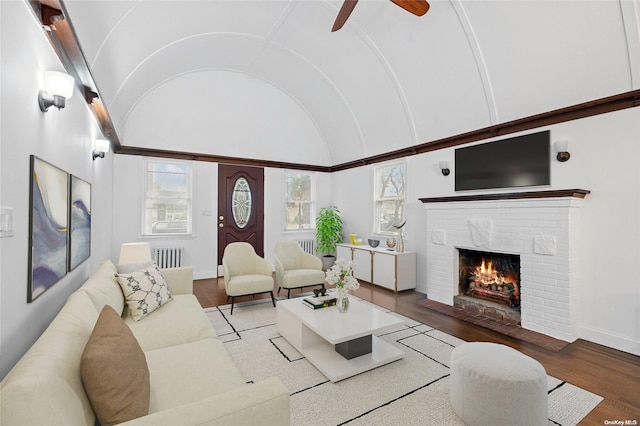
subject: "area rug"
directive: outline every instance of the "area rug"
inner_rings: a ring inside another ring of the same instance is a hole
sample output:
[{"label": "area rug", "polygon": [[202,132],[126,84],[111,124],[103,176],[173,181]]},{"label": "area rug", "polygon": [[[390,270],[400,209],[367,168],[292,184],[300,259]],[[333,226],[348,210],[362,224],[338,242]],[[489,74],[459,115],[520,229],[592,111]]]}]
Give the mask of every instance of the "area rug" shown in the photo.
[{"label": "area rug", "polygon": [[[404,350],[405,358],[333,384],[325,377],[284,339],[277,333],[276,312],[269,299],[236,304],[232,316],[228,305],[205,310],[218,334],[247,382],[252,383],[277,375],[290,390],[291,424],[296,425],[464,425],[451,410],[449,402],[449,366],[451,350],[464,341],[426,325],[391,312],[405,321],[404,325],[385,330],[377,336]],[[549,403],[549,425],[575,425],[602,401],[602,397],[548,375]],[[357,298],[355,303],[370,303]],[[345,322],[350,317],[347,312]],[[372,305],[384,311],[388,310]]]}]

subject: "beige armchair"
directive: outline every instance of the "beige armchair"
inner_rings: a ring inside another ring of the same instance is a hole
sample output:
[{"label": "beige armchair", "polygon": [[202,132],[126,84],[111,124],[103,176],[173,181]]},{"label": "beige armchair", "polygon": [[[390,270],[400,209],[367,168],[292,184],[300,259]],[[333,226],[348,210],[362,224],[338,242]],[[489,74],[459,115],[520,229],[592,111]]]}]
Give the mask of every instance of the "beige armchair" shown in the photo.
[{"label": "beige armchair", "polygon": [[274,283],[272,273],[272,266],[265,260],[256,254],[254,249],[249,243],[241,242],[235,242],[227,245],[225,249],[222,261],[225,281],[225,289],[228,296],[227,300],[231,299],[231,316],[233,313],[234,302],[236,296],[252,295],[264,293],[270,293],[273,305],[275,308],[275,302],[273,294]]},{"label": "beige armchair", "polygon": [[316,257],[303,251],[299,244],[293,240],[281,240],[276,243],[274,251],[274,258],[278,287],[278,295],[282,288],[287,289],[287,298],[289,298],[291,289],[300,288],[318,285],[325,289],[325,274],[322,269],[322,261]]}]

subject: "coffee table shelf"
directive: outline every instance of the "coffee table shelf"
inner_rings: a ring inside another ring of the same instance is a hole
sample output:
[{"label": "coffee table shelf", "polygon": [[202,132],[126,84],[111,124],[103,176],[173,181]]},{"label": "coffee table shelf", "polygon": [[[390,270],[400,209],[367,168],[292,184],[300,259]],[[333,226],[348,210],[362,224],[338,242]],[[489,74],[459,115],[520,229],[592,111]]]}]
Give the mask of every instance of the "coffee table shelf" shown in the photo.
[{"label": "coffee table shelf", "polygon": [[[330,380],[336,382],[400,359],[405,355],[403,351],[377,337],[373,333],[391,327],[403,324],[403,320],[364,303],[351,298],[349,313],[342,314],[334,307],[312,310],[303,305],[301,299],[292,299],[276,302],[278,332]],[[371,335],[371,352],[351,359],[345,358],[335,350],[335,345]]]}]

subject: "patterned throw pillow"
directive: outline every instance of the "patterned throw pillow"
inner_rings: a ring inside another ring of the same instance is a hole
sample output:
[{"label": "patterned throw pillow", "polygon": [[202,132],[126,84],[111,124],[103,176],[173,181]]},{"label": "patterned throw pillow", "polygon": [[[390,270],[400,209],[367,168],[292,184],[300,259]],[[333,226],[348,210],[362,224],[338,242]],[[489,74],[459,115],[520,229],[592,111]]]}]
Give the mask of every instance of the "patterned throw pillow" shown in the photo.
[{"label": "patterned throw pillow", "polygon": [[116,274],[117,281],[121,287],[128,307],[132,317],[136,322],[148,315],[159,307],[173,299],[166,283],[158,267],[155,265],[127,274]]}]

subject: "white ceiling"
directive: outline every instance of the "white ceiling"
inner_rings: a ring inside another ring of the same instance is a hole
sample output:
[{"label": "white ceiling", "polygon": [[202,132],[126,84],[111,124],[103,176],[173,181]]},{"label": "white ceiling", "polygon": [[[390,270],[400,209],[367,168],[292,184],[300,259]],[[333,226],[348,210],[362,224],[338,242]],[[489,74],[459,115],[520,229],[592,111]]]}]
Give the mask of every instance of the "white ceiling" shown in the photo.
[{"label": "white ceiling", "polygon": [[66,8],[96,82],[123,145],[130,146],[330,166],[407,147],[480,128],[640,88],[640,4],[639,0],[561,1],[433,1],[427,15],[417,18],[387,0],[360,0],[344,28],[334,33],[329,32],[342,2],[321,0],[141,1],[65,1]]}]

